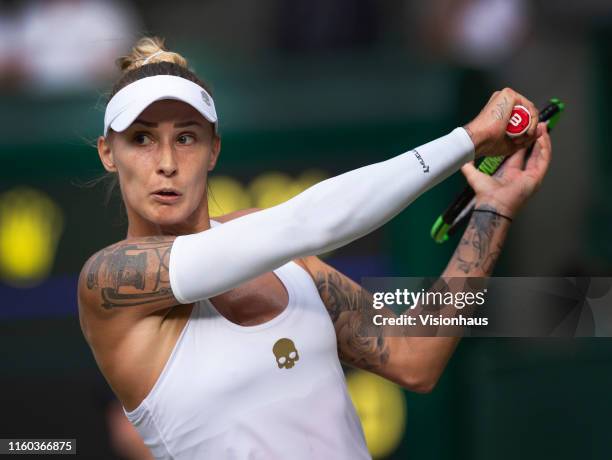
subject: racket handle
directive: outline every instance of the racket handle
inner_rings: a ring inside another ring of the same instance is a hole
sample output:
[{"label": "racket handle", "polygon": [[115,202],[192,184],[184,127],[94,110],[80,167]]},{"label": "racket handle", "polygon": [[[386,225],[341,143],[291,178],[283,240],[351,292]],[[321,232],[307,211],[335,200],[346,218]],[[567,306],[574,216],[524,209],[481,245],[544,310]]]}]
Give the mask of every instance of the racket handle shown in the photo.
[{"label": "racket handle", "polygon": [[[464,212],[467,206],[471,205],[475,194],[471,187],[467,185],[462,192],[451,204],[442,215],[438,217],[430,232],[431,236],[436,242],[441,243],[447,240],[450,234],[453,234],[457,226],[462,222],[466,220],[471,213],[470,211]],[[566,105],[557,98],[552,98],[547,106],[539,112],[538,122],[548,122],[548,130],[551,131],[558,121],[561,113]],[[501,156],[494,156],[490,157],[486,157],[479,162],[477,166],[478,170],[489,175],[493,175],[505,161],[507,157]],[[510,122],[508,126],[522,126],[523,115],[521,115],[521,120],[516,119]],[[519,114],[520,110],[516,107],[522,107],[530,118],[529,112],[523,106],[516,106],[513,110],[513,116],[515,108]],[[527,156],[532,151],[533,143],[529,149]],[[528,129],[529,123],[526,124]]]}]

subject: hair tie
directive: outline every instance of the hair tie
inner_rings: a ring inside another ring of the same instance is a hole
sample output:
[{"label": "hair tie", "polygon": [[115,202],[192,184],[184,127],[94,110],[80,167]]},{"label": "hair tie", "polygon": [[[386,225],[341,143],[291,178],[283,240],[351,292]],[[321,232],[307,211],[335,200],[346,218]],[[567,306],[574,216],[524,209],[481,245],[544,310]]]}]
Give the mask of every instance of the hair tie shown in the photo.
[{"label": "hair tie", "polygon": [[145,59],[142,65],[146,65],[150,60],[157,56],[166,52],[165,50],[161,50],[161,49],[149,56]]}]

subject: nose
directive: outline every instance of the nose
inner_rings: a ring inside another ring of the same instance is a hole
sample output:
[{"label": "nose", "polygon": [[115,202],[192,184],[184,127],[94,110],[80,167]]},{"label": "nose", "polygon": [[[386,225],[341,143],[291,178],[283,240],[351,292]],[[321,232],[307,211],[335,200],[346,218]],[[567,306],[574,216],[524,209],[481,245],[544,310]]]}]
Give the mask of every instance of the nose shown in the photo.
[{"label": "nose", "polygon": [[177,170],[177,164],[175,156],[175,151],[172,143],[166,142],[162,142],[160,148],[160,154],[158,166],[158,172],[165,175],[169,177],[175,174]]}]

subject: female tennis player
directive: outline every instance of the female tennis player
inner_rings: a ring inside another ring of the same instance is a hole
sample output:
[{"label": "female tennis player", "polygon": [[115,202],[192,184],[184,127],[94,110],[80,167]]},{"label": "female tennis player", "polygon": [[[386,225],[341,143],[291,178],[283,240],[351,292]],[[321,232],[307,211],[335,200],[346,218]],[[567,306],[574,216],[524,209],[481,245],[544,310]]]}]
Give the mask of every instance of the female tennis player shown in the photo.
[{"label": "female tennis player", "polygon": [[[428,392],[434,387],[457,343],[457,338],[385,337],[381,326],[371,338],[360,334],[373,303],[357,284],[317,258],[318,254],[343,246],[383,225],[424,192],[461,168],[476,193],[476,210],[443,276],[488,276],[492,271],[513,217],[542,181],[550,161],[551,145],[544,126],[533,122],[524,136],[513,140],[504,135],[513,105],[526,105],[535,121],[538,113],[531,102],[510,88],[495,93],[477,117],[464,127],[400,155],[326,180],[281,204],[265,210],[243,210],[211,220],[207,205],[207,177],[219,159],[218,119],[211,93],[180,55],[166,50],[159,39],[140,39],[129,56],[119,59],[123,74],[114,87],[105,111],[103,135],[98,138],[98,152],[104,168],[117,176],[128,217],[127,238],[99,251],[83,265],[78,291],[81,327],[100,369],[124,407],[127,415],[157,459],[352,459],[369,458],[361,426],[346,389],[341,363],[369,370],[416,392]],[[511,155],[497,178],[477,172],[470,160],[489,153]],[[525,146],[537,139],[535,150],[523,169]]]}]

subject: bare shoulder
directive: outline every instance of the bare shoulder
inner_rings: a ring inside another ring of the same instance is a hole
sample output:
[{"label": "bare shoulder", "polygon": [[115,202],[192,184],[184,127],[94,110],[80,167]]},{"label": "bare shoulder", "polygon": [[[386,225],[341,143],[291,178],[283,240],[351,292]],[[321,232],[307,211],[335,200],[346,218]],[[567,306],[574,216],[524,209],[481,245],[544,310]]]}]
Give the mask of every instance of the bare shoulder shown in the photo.
[{"label": "bare shoulder", "polygon": [[179,304],[172,294],[169,278],[169,256],[175,236],[151,236],[124,240],[104,248],[94,254],[86,261],[81,270],[78,283],[78,301],[81,314],[93,311],[107,313],[131,310],[135,312],[148,314],[158,310]]},{"label": "bare shoulder", "polygon": [[[171,248],[176,236],[149,236],[123,240],[99,250],[86,261],[80,273],[78,285],[78,301],[81,314],[96,312],[97,316],[107,318],[120,312],[125,312],[148,315],[179,304],[172,292],[169,276],[169,263]],[[215,218],[216,221],[225,222],[259,210],[255,207],[234,212]]]}]

